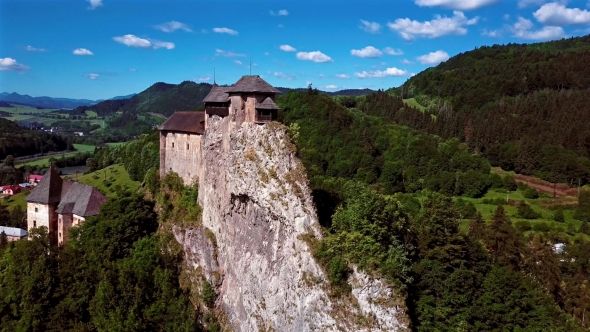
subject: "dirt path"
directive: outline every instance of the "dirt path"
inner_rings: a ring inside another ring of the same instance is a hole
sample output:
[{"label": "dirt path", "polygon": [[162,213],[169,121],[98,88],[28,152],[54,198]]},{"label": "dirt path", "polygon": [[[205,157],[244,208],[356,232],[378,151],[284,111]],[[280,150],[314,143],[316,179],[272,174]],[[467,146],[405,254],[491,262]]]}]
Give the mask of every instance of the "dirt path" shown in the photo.
[{"label": "dirt path", "polygon": [[555,184],[535,177],[518,174],[514,176],[517,182],[525,184],[530,187],[534,188],[541,193],[546,193],[552,196],[555,192],[555,197],[560,198],[577,198],[578,193],[576,188],[572,188],[565,184]]},{"label": "dirt path", "polygon": [[146,113],[163,119],[167,119],[167,117],[160,113],[148,112]]}]

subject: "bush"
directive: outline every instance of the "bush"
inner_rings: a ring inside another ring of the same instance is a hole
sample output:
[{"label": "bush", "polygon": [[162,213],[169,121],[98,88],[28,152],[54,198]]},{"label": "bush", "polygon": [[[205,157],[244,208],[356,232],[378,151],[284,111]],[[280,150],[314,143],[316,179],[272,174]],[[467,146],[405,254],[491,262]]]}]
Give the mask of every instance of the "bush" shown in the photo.
[{"label": "bush", "polygon": [[347,264],[343,259],[339,258],[333,258],[329,264],[329,277],[331,282],[335,285],[337,285],[345,283],[349,272],[349,269]]},{"label": "bush", "polygon": [[472,202],[459,198],[455,203],[456,206],[463,219],[470,219],[475,217],[477,213],[475,206]]},{"label": "bush", "polygon": [[497,174],[490,174],[489,177],[489,182],[491,186],[491,188],[497,189],[498,188],[502,188],[503,186],[503,181],[501,177]]},{"label": "bush", "polygon": [[561,209],[557,209],[554,214],[554,220],[561,223],[565,222],[565,218],[563,212],[564,211],[560,208]]},{"label": "bush", "polygon": [[514,223],[514,227],[520,231],[523,232],[530,231],[532,228],[531,224],[529,221],[525,220],[519,220]]},{"label": "bush", "polygon": [[547,232],[551,230],[551,228],[548,223],[544,222],[538,222],[540,223],[536,223],[533,225],[533,229],[534,231],[543,232]]},{"label": "bush", "polygon": [[209,281],[205,280],[201,294],[201,298],[206,306],[209,308],[213,308],[216,299],[216,295],[215,290],[212,285]]},{"label": "bush", "polygon": [[506,204],[506,200],[502,198],[486,198],[488,199],[483,199],[482,202],[484,204],[497,206],[498,205],[502,205]]},{"label": "bush", "polygon": [[588,235],[590,235],[590,223],[586,222],[582,222],[582,224],[579,229],[579,232]]},{"label": "bush", "polygon": [[518,205],[517,210],[517,214],[520,218],[527,219],[537,219],[541,217],[541,214],[540,214],[536,212],[527,204],[523,201]]},{"label": "bush", "polygon": [[506,175],[503,179],[503,187],[507,189],[507,190],[514,191],[518,188],[518,186],[513,176],[511,175]]},{"label": "bush", "polygon": [[529,187],[524,190],[524,197],[528,199],[535,199],[539,198],[539,194],[536,189],[532,188]]}]

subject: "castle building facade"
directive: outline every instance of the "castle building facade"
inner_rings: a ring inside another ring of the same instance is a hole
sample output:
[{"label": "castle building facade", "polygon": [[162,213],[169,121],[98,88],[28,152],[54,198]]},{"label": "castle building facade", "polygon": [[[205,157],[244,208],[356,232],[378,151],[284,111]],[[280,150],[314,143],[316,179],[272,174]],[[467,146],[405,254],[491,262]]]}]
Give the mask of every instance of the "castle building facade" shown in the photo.
[{"label": "castle building facade", "polygon": [[239,125],[246,122],[263,124],[277,119],[279,107],[275,104],[275,96],[281,92],[272,86],[257,75],[242,76],[233,86],[224,87],[214,84],[208,95],[204,98],[205,112],[176,112],[162,124],[158,128],[160,132],[160,176],[164,177],[167,172],[172,171],[177,172],[186,184],[194,182],[202,165],[202,157],[201,145],[203,136],[206,132],[208,120],[213,116],[227,117]]},{"label": "castle building facade", "polygon": [[39,183],[26,198],[27,204],[27,218],[28,234],[34,228],[43,226],[47,227],[51,242],[62,246],[67,242],[69,229],[74,226],[79,225],[85,221],[87,217],[99,214],[100,208],[108,199],[95,188],[81,183],[70,181],[64,181],[59,175],[55,169],[50,168]]}]

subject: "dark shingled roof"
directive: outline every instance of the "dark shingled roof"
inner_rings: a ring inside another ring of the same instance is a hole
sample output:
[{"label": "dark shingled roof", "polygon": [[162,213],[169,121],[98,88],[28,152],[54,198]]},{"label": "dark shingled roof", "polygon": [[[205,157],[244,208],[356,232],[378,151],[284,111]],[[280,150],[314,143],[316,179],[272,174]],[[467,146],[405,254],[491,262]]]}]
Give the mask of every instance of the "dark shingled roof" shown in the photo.
[{"label": "dark shingled roof", "polygon": [[222,87],[215,85],[214,84],[211,90],[207,96],[203,99],[203,102],[228,102],[229,100],[228,90],[232,88],[233,87]]},{"label": "dark shingled roof", "polygon": [[62,214],[67,214],[71,213],[83,217],[91,216],[99,214],[100,207],[106,202],[107,198],[103,195],[95,188],[78,182],[65,182],[69,183],[67,191],[62,198],[61,202],[56,210],[57,213]]},{"label": "dark shingled roof", "polygon": [[189,133],[204,134],[205,130],[204,124],[205,118],[205,112],[176,112],[171,116],[163,123],[158,127],[158,130],[163,131],[184,132]]},{"label": "dark shingled roof", "polygon": [[226,92],[233,93],[240,93],[244,92],[249,93],[265,93],[280,94],[281,92],[277,89],[272,86],[264,80],[258,75],[254,75],[250,76],[243,76]]},{"label": "dark shingled roof", "polygon": [[59,203],[61,199],[62,193],[62,189],[63,181],[57,172],[57,171],[52,168],[50,168],[38,184],[31,192],[26,198],[26,202],[48,204]]},{"label": "dark shingled roof", "polygon": [[258,109],[263,109],[278,110],[279,108],[273,100],[269,97],[267,97],[261,102],[257,102],[255,108]]}]

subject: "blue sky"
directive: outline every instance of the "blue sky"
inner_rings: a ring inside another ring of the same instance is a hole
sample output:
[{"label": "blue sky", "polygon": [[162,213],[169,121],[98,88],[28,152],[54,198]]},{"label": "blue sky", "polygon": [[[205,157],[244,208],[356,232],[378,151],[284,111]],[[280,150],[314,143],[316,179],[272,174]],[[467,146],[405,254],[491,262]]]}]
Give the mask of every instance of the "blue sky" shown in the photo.
[{"label": "blue sky", "polygon": [[232,84],[243,75],[249,74],[249,64],[252,57],[252,74],[258,74],[274,86],[291,87],[306,87],[309,82],[321,90],[338,90],[348,88],[387,88],[400,85],[411,76],[456,54],[484,45],[543,41],[590,34],[590,2],[586,0],[574,1],[514,0],[401,0],[259,1],[119,0],[0,0],[0,92],[15,92],[37,96],[101,99],[143,91],[155,82],[179,83],[186,80],[212,83],[215,67],[217,84]]}]

